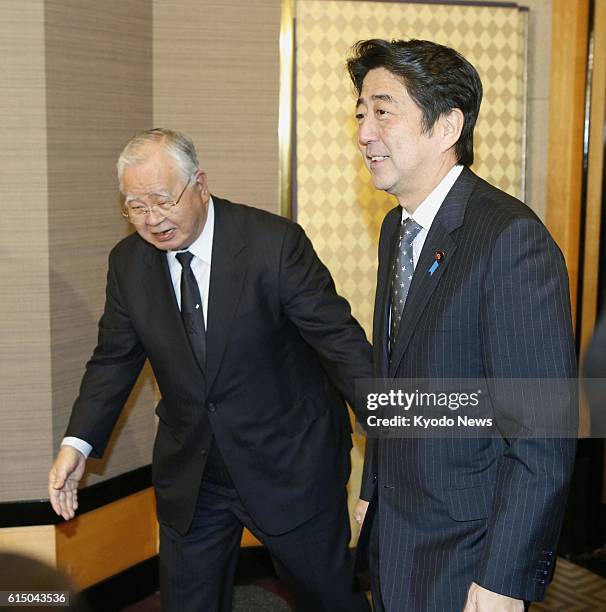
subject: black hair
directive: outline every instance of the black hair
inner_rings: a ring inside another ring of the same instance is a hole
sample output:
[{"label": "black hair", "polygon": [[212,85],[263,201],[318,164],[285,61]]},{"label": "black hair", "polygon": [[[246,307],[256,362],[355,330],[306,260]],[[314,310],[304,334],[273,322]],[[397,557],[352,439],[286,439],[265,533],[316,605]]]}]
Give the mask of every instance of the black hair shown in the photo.
[{"label": "black hair", "polygon": [[376,68],[384,68],[402,79],[410,96],[422,111],[424,131],[430,131],[438,118],[456,108],[462,111],[464,118],[464,123],[460,137],[455,146],[455,152],[458,162],[468,166],[474,162],[473,133],[482,98],[482,86],[480,78],[474,66],[453,49],[427,40],[395,40],[371,39],[358,42],[354,45],[351,56],[347,61],[347,67],[358,96],[361,92],[363,81],[369,71]]}]

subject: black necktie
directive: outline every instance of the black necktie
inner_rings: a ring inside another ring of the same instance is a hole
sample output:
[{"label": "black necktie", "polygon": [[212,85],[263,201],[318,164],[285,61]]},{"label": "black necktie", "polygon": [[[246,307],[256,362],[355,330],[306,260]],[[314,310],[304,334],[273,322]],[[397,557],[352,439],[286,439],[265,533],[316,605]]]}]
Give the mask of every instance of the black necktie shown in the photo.
[{"label": "black necktie", "polygon": [[190,252],[186,251],[177,254],[176,257],[182,267],[180,287],[181,295],[181,316],[193,351],[201,367],[204,368],[206,359],[205,351],[206,345],[204,317],[201,297],[197,281],[191,267],[191,261],[194,255]]},{"label": "black necktie", "polygon": [[[198,284],[191,267],[193,256],[192,252],[187,251],[176,254],[176,258],[182,266],[180,289],[181,293],[181,316],[193,351],[201,367],[205,368],[206,356],[206,338],[202,302]],[[228,470],[213,434],[209,441],[210,448],[208,452],[203,474],[206,480],[224,486],[234,486]],[[212,425],[208,424],[212,430]]]}]

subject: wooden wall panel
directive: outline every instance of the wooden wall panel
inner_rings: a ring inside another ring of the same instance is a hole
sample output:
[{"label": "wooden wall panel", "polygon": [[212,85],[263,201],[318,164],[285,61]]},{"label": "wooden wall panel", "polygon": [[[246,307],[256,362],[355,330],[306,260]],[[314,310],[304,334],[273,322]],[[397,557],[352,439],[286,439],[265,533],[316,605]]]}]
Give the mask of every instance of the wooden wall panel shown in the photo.
[{"label": "wooden wall panel", "polygon": [[56,547],[57,567],[67,572],[79,589],[85,588],[151,557],[157,554],[158,550],[157,522],[155,516],[155,499],[152,489],[147,489],[91,512],[81,515],[66,523],[59,524],[56,528]]},{"label": "wooden wall panel", "polygon": [[51,525],[41,525],[43,526],[19,527],[0,529],[0,552],[9,552],[24,555],[37,559],[54,567],[56,563],[55,528]]},{"label": "wooden wall panel", "polygon": [[552,0],[552,51],[549,117],[549,158],[547,185],[547,225],[564,254],[569,271],[573,317],[575,321],[578,290],[579,266],[579,233],[581,208],[583,161],[583,135],[588,29],[589,0]]},{"label": "wooden wall panel", "polygon": [[592,336],[597,315],[598,295],[598,283],[600,252],[604,166],[604,132],[606,125],[606,0],[595,0],[593,62],[591,93],[590,122],[587,181],[586,225],[585,229],[582,306],[581,331],[581,354],[583,354]]}]

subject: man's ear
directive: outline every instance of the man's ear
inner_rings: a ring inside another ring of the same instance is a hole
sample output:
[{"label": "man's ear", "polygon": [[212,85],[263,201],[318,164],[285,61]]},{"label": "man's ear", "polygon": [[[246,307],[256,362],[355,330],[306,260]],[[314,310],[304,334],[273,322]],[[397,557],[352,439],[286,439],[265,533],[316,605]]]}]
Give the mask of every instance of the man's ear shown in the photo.
[{"label": "man's ear", "polygon": [[209,191],[207,177],[206,173],[198,169],[195,176],[195,180],[197,187],[200,191],[201,196],[204,197],[208,195]]},{"label": "man's ear", "polygon": [[453,147],[459,140],[464,124],[464,116],[462,111],[458,108],[453,108],[447,113],[443,114],[440,118],[440,127],[442,136],[443,148],[442,146],[444,152]]}]

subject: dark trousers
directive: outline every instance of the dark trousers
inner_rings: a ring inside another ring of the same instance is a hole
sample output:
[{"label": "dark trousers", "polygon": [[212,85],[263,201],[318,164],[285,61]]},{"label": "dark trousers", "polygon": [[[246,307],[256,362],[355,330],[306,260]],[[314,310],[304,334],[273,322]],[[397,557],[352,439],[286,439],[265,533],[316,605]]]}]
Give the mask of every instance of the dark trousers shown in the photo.
[{"label": "dark trousers", "polygon": [[[367,527],[369,533],[368,552],[368,560],[373,608],[374,612],[386,612],[386,608],[381,593],[379,551],[379,534],[377,513],[378,499],[372,499],[373,507],[368,509],[367,515],[368,520],[373,521]],[[371,511],[371,516],[368,515]]]},{"label": "dark trousers", "polygon": [[284,534],[271,536],[257,528],[244,507],[235,489],[203,481],[192,525],[188,533],[182,536],[169,526],[160,525],[160,587],[163,612],[231,612],[234,578],[243,526],[247,527],[266,547],[272,556],[278,575],[293,590],[297,611],[314,612],[368,612],[369,607],[363,594],[353,592],[353,567],[348,545],[350,534],[345,488],[338,504],[333,504],[303,524]]}]

